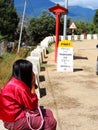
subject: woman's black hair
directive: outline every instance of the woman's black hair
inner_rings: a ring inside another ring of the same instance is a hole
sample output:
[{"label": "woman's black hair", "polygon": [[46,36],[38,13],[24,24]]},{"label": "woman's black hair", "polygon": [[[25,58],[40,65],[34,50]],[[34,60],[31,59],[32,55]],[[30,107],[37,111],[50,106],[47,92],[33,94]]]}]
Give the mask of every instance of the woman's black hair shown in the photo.
[{"label": "woman's black hair", "polygon": [[32,70],[33,66],[32,68],[32,63],[27,60],[22,59],[18,59],[20,60],[15,61],[13,65],[12,76],[12,77],[16,77],[18,79],[22,81],[31,89],[32,85]]}]

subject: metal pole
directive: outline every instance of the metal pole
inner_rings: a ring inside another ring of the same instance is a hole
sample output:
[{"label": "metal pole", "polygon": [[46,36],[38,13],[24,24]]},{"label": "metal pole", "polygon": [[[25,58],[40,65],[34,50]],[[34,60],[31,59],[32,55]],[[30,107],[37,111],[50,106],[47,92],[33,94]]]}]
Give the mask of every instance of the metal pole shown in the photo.
[{"label": "metal pole", "polygon": [[56,37],[55,50],[55,62],[57,62],[57,58],[58,48],[59,38],[59,34],[60,22],[60,13],[56,13]]},{"label": "metal pole", "polygon": [[[64,26],[63,31],[63,40],[67,39],[66,38],[66,34],[67,26],[67,14],[65,14],[64,17],[64,24],[63,28]],[[68,0],[65,0],[65,7],[67,10],[68,6]]]},{"label": "metal pole", "polygon": [[22,20],[21,27],[19,40],[17,53],[19,53],[21,40],[22,34],[23,25],[25,13],[26,7],[26,0],[25,0],[24,7]]}]

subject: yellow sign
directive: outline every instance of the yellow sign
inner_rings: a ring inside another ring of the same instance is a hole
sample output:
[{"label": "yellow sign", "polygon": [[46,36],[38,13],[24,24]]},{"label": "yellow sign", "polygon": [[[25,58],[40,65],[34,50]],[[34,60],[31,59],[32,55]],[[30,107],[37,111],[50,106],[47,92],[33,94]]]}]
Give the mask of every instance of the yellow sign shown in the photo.
[{"label": "yellow sign", "polygon": [[67,40],[63,40],[59,42],[58,47],[66,48],[67,46],[67,48],[72,47],[73,47],[73,43],[72,45],[71,41]]},{"label": "yellow sign", "polygon": [[73,72],[73,43],[72,45],[71,41],[67,40],[63,40],[59,42],[58,49],[57,64],[57,71],[60,72]]}]

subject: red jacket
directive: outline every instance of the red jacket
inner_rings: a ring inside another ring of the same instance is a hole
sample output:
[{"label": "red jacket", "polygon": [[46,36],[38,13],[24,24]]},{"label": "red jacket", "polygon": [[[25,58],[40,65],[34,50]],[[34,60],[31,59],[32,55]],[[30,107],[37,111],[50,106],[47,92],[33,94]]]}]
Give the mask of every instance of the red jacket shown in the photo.
[{"label": "red jacket", "polygon": [[12,122],[16,121],[16,120],[21,118],[24,117],[25,113],[26,108],[27,109],[32,110],[36,110],[38,106],[38,99],[36,93],[32,94],[29,88],[21,81],[13,77],[1,90],[0,93],[0,119],[5,121]]}]

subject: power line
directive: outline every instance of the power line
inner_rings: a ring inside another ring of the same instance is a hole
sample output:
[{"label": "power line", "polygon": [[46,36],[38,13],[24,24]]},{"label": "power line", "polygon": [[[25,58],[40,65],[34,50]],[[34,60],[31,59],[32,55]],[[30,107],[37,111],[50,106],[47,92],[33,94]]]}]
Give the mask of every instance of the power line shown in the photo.
[{"label": "power line", "polygon": [[23,13],[22,20],[21,28],[20,33],[19,41],[18,45],[18,49],[17,51],[19,54],[21,40],[22,34],[23,25],[24,19],[26,8],[26,0],[25,0]]},{"label": "power line", "polygon": [[[64,41],[66,38],[67,31],[66,33],[67,27],[67,14],[65,14],[64,17],[64,23],[63,36]],[[68,0],[65,0],[65,8],[68,8]]]}]

